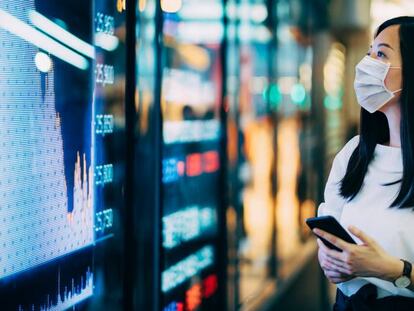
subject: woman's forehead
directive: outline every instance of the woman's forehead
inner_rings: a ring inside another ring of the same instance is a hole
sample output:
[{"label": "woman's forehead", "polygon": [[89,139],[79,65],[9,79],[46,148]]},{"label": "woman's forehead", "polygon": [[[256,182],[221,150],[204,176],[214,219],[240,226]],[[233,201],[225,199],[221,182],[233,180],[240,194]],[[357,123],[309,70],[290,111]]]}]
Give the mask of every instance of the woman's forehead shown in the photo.
[{"label": "woman's forehead", "polygon": [[378,35],[374,40],[372,44],[375,48],[375,46],[383,45],[385,44],[390,46],[395,50],[399,49],[399,25],[394,25],[388,27],[381,31]]}]

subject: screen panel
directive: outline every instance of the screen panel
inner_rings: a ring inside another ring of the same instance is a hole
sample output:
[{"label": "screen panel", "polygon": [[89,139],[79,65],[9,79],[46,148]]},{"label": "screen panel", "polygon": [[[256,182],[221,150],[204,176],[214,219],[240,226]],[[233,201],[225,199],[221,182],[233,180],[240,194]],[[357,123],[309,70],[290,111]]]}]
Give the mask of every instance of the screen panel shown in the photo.
[{"label": "screen panel", "polygon": [[[237,225],[235,233],[237,240],[238,285],[237,302],[243,304],[258,298],[275,276],[274,254],[275,220],[274,210],[275,200],[275,189],[274,166],[276,153],[274,147],[274,129],[275,121],[269,109],[269,86],[271,82],[272,73],[270,52],[273,47],[271,29],[266,26],[270,14],[266,1],[244,1],[240,3],[229,2],[228,15],[234,24],[232,34],[238,45],[229,58],[229,63],[233,68],[228,70],[233,72],[233,78],[228,80],[228,89],[233,91],[233,101],[230,108],[235,116],[235,127],[233,135],[237,137],[237,146],[232,147],[237,156],[235,178],[237,187],[233,198],[237,214]],[[233,12],[244,12],[238,15]],[[246,12],[256,12],[250,15]]]},{"label": "screen panel", "polygon": [[120,228],[118,210],[121,202],[122,160],[114,154],[114,138],[123,130],[123,83],[122,70],[114,65],[120,58],[122,42],[116,31],[122,28],[122,2],[98,1],[96,7],[92,1],[5,1],[0,2],[0,142],[1,146],[0,177],[0,216],[2,224],[0,231],[0,301],[6,310],[62,310],[76,306],[88,308],[92,300],[97,306],[98,300],[91,297],[101,297],[114,273],[105,263],[109,253],[118,251],[111,246]]},{"label": "screen panel", "polygon": [[218,305],[218,236],[219,224],[218,220],[221,195],[223,195],[220,179],[220,160],[221,156],[220,143],[222,132],[220,116],[222,89],[222,71],[221,44],[224,31],[222,21],[223,9],[221,1],[203,1],[189,0],[176,7],[166,1],[161,3],[164,21],[163,30],[163,62],[161,102],[163,122],[162,191],[162,248],[163,254],[161,280],[162,310],[210,310]]}]

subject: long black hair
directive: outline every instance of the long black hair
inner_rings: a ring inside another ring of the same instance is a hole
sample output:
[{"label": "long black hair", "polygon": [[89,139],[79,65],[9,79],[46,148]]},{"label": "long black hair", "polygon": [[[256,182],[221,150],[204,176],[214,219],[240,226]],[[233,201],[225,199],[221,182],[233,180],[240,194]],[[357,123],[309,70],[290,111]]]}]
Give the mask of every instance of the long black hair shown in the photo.
[{"label": "long black hair", "polygon": [[[403,16],[388,20],[381,24],[376,32],[375,37],[388,27],[395,25],[399,25],[400,48],[402,61],[402,91],[400,100],[401,116],[401,122],[400,126],[403,169],[402,179],[396,182],[401,184],[399,193],[391,206],[401,208],[414,207],[414,17]],[[346,173],[340,184],[340,194],[345,198],[351,200],[357,195],[361,188],[369,165],[373,157],[376,144],[383,144],[389,141],[389,131],[387,119],[383,113],[378,111],[372,114],[361,107],[360,122],[360,137],[359,144],[353,152],[348,163]]]}]

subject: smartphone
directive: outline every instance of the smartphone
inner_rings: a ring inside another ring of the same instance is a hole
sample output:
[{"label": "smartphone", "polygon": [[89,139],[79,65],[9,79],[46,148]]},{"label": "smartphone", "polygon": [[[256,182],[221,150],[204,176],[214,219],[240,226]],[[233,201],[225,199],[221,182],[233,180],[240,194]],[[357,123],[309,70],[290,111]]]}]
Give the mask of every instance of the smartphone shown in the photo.
[{"label": "smartphone", "polygon": [[[339,223],[333,216],[321,216],[319,217],[307,218],[306,221],[307,225],[312,229],[317,228],[327,232],[349,243],[356,244],[354,240],[349,234]],[[326,240],[318,236],[326,246],[332,249],[342,252],[342,250],[337,247]]]}]

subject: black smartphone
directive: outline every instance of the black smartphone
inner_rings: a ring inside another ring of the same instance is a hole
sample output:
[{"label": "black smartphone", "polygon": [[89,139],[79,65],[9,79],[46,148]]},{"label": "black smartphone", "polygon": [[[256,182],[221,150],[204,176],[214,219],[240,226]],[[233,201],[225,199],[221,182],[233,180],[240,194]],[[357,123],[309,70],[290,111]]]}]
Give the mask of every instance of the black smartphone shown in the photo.
[{"label": "black smartphone", "polygon": [[[316,228],[321,229],[349,243],[356,244],[354,240],[349,234],[336,219],[332,216],[321,216],[319,217],[307,218],[306,221],[307,225],[312,229]],[[334,249],[338,251],[343,251],[337,247],[326,240],[318,236],[322,241],[325,245],[331,249]]]}]

